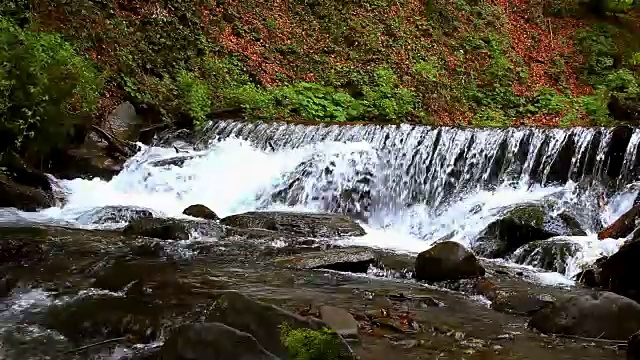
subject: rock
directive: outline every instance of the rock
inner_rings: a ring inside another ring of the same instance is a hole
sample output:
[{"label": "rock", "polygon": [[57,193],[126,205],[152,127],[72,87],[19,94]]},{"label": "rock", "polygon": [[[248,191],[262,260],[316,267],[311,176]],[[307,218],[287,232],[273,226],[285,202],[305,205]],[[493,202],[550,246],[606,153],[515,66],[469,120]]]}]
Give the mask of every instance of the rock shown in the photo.
[{"label": "rock", "polygon": [[613,239],[624,238],[633,232],[633,230],[640,226],[640,204],[635,205],[618,219],[604,229],[598,233],[598,239],[613,238]]},{"label": "rock", "polygon": [[486,272],[472,253],[459,243],[451,241],[446,241],[438,244],[418,255],[415,265],[415,278],[421,281],[438,282],[440,281],[453,280],[483,276]]},{"label": "rock", "polygon": [[103,125],[105,130],[107,130],[117,138],[122,140],[133,141],[137,141],[139,132],[142,126],[142,119],[137,115],[135,107],[130,102],[124,102],[117,106],[112,113],[108,115],[106,120]]},{"label": "rock", "polygon": [[376,254],[372,251],[366,248],[335,248],[319,252],[314,252],[277,259],[276,263],[281,266],[291,267],[299,269],[322,269],[347,272],[356,273],[366,273],[370,265],[374,263],[376,259]]},{"label": "rock", "polygon": [[261,346],[253,336],[220,323],[202,323],[198,324],[187,324],[179,326],[164,343],[160,352],[160,359],[193,360],[233,359],[238,360],[277,360],[278,358]]},{"label": "rock", "polygon": [[286,212],[249,212],[223,218],[220,222],[224,225],[243,229],[254,228],[276,231],[289,234],[295,236],[299,236],[319,238],[331,238],[341,236],[360,236],[365,235],[364,229],[349,217],[336,215],[324,214],[317,214]]},{"label": "rock", "polygon": [[118,259],[96,270],[90,275],[95,278],[92,287],[116,292],[120,291],[137,281],[140,285],[144,285],[148,280],[152,280],[159,277],[165,278],[169,278],[179,270],[175,262],[164,260],[149,260],[127,261]]},{"label": "rock", "polygon": [[34,212],[40,209],[48,208],[55,205],[53,194],[42,189],[17,183],[5,175],[0,175],[0,207],[13,207],[23,211]]},{"label": "rock", "polygon": [[98,178],[105,180],[109,180],[120,172],[126,159],[118,156],[111,156],[105,148],[92,139],[88,139],[82,147],[74,148],[58,153],[55,158],[57,166],[51,171],[56,178],[69,180],[77,178],[89,179]]},{"label": "rock", "polygon": [[629,360],[640,360],[640,332],[638,332],[631,336],[627,342],[627,346],[626,359]]},{"label": "rock", "polygon": [[183,214],[194,217],[199,218],[210,220],[219,220],[219,217],[212,210],[205,206],[200,204],[192,205],[183,210]]},{"label": "rock", "polygon": [[349,312],[341,308],[323,305],[319,308],[320,318],[333,330],[344,338],[358,338],[358,323]]},{"label": "rock", "polygon": [[153,218],[153,213],[148,209],[132,206],[106,206],[94,209],[93,209],[79,216],[77,221],[83,224],[95,224],[118,223],[128,223],[135,219],[148,218]]},{"label": "rock", "polygon": [[595,266],[595,277],[598,285],[607,290],[640,301],[640,278],[637,273],[640,269],[640,241],[631,241],[621,246],[617,252],[606,258],[600,260]]},{"label": "rock", "polygon": [[210,238],[221,238],[224,232],[222,228],[219,224],[211,222],[194,221],[190,220],[169,218],[138,218],[129,223],[123,230],[124,235],[142,236],[164,240],[188,240],[192,234]]},{"label": "rock", "polygon": [[383,271],[388,275],[398,278],[413,278],[415,270],[416,257],[412,255],[388,252],[383,252],[377,251],[377,258],[374,266],[375,266]]},{"label": "rock", "polygon": [[585,295],[572,295],[557,301],[535,313],[529,322],[529,326],[542,332],[586,337],[619,340],[626,340],[640,328],[640,304],[628,298],[609,292],[595,292]]},{"label": "rock", "polygon": [[[289,358],[288,352],[281,341],[281,325],[286,322],[293,329],[303,328],[317,330],[327,326],[324,322],[311,318],[307,319],[273,305],[253,300],[236,291],[224,291],[209,310],[206,322],[219,322],[236,329],[251,334],[267,351],[285,359]],[[353,358],[350,348],[339,335],[335,334],[340,340],[342,347],[343,358]]]},{"label": "rock", "polygon": [[155,167],[172,167],[170,166],[181,167],[185,165],[183,164],[187,161],[198,158],[203,156],[195,155],[182,155],[165,159],[150,161],[148,164]]},{"label": "rock", "polygon": [[123,229],[123,233],[126,235],[130,235],[141,236],[166,240],[188,240],[190,236],[189,228],[186,222],[175,219],[143,218],[134,220]]},{"label": "rock", "polygon": [[499,258],[507,256],[520,247],[533,241],[544,240],[557,236],[566,236],[587,235],[582,229],[574,227],[577,221],[567,221],[569,215],[553,216],[549,214],[543,205],[531,204],[525,204],[512,207],[505,210],[500,218],[490,223],[476,238],[473,249],[478,255],[490,258]]},{"label": "rock", "polygon": [[527,292],[501,290],[497,290],[492,300],[491,308],[497,311],[514,314],[526,315],[530,315],[538,311],[548,305],[549,301],[534,294]]},{"label": "rock", "polygon": [[9,274],[7,274],[0,277],[0,298],[7,297],[9,296],[18,283],[18,279],[15,278]]},{"label": "rock", "polygon": [[0,228],[0,264],[26,264],[43,260],[47,254],[46,247],[43,241],[40,240],[39,237],[46,237],[46,231],[39,228]]},{"label": "rock", "polygon": [[94,296],[84,296],[59,305],[53,305],[48,308],[45,315],[43,324],[48,328],[56,330],[72,341],[78,342],[97,337],[112,338],[126,336],[133,336],[144,342],[154,341],[160,334],[162,311],[161,304],[136,298],[107,295],[96,295]]},{"label": "rock", "polygon": [[517,249],[511,257],[512,261],[517,263],[560,273],[565,275],[567,261],[578,253],[581,249],[581,245],[566,237],[556,237],[546,240],[540,240],[529,243]]}]

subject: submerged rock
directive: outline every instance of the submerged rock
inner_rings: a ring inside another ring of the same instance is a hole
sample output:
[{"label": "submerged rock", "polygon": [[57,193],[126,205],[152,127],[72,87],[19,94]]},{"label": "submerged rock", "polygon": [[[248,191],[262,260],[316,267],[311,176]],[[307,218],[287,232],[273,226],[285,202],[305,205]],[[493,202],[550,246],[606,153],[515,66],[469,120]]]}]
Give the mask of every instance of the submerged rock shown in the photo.
[{"label": "submerged rock", "polygon": [[552,304],[535,313],[529,322],[529,326],[545,333],[552,333],[594,338],[621,340],[626,340],[640,329],[640,304],[628,298],[609,292],[595,292],[587,295],[571,295]]},{"label": "submerged rock", "polygon": [[106,206],[94,209],[93,209],[88,212],[81,215],[77,220],[79,222],[83,224],[94,224],[117,223],[127,223],[137,219],[146,218],[153,218],[153,213],[148,209],[132,206]]},{"label": "submerged rock", "polygon": [[510,259],[519,264],[532,266],[534,267],[565,274],[567,261],[578,253],[581,249],[581,245],[566,237],[556,237],[545,240],[540,240],[529,243],[517,249]]},{"label": "submerged rock", "polygon": [[44,325],[48,328],[56,330],[69,339],[78,342],[97,337],[112,338],[126,336],[134,336],[144,342],[156,340],[160,332],[162,313],[162,308],[160,304],[140,299],[109,295],[89,295],[58,305],[53,305],[45,312]]},{"label": "submerged rock", "polygon": [[197,234],[202,236],[218,238],[223,235],[223,231],[219,224],[211,222],[193,221],[181,219],[165,218],[140,218],[133,221],[123,229],[123,234],[128,235],[141,236],[166,240],[188,240],[191,234]]},{"label": "submerged rock", "polygon": [[629,210],[621,216],[610,225],[598,233],[598,238],[600,239],[611,238],[616,239],[620,238],[624,238],[633,232],[636,228],[640,226],[640,204],[636,204]]},{"label": "submerged rock", "polygon": [[4,175],[0,175],[0,207],[14,207],[20,210],[31,212],[34,212],[38,210],[51,207],[55,205],[54,197],[51,191],[46,191],[40,188],[17,183],[10,178]]},{"label": "submerged rock", "polygon": [[193,360],[233,359],[238,360],[278,360],[279,358],[269,352],[251,335],[220,323],[202,323],[198,324],[188,324],[182,325],[172,332],[161,348],[160,359]]},{"label": "submerged rock", "polygon": [[479,277],[485,275],[485,270],[480,264],[474,254],[457,242],[449,241],[444,241],[419,254],[416,260],[415,267],[415,277],[417,280],[433,282]]},{"label": "submerged rock", "polygon": [[210,220],[219,220],[219,218],[215,212],[205,206],[200,204],[195,204],[197,205],[192,205],[183,210],[182,214],[194,217],[199,218]]},{"label": "submerged rock", "polygon": [[371,250],[364,248],[336,248],[319,252],[314,252],[277,259],[276,263],[281,266],[291,267],[301,269],[323,269],[356,273],[366,273],[370,265],[376,261],[376,254]]},{"label": "submerged rock", "polygon": [[330,328],[340,335],[345,338],[358,338],[358,323],[349,312],[341,308],[326,305],[319,308],[320,316],[323,321],[328,324]]},{"label": "submerged rock", "polygon": [[40,238],[46,238],[47,233],[46,229],[18,227],[19,228],[0,228],[0,265],[9,264],[25,264],[42,260],[46,257],[47,253],[46,245]]},{"label": "submerged rock", "polygon": [[254,228],[276,231],[289,234],[295,236],[300,236],[318,238],[329,238],[343,236],[362,236],[366,233],[362,227],[349,217],[336,215],[286,212],[249,212],[223,218],[220,222],[224,225],[232,227],[245,229]]},{"label": "submerged rock", "polygon": [[542,297],[527,291],[518,291],[496,290],[491,301],[491,308],[497,311],[514,314],[526,315],[530,315],[538,311],[548,305],[550,302]]},{"label": "submerged rock", "polygon": [[478,255],[493,258],[499,258],[509,255],[518,248],[533,241],[544,240],[558,236],[566,236],[587,235],[584,231],[575,225],[578,223],[567,214],[560,216],[551,216],[542,205],[530,204],[524,204],[510,208],[498,219],[490,223],[476,238],[473,249]]},{"label": "submerged rock", "polygon": [[[251,299],[236,291],[224,291],[209,311],[207,322],[218,322],[250,334],[268,351],[287,360],[289,355],[281,340],[281,324],[286,323],[293,329],[304,328],[318,330],[327,326],[324,322],[312,318],[308,319],[287,311],[276,306]],[[343,359],[353,359],[351,351],[340,335],[335,334],[339,339],[342,346]]]}]

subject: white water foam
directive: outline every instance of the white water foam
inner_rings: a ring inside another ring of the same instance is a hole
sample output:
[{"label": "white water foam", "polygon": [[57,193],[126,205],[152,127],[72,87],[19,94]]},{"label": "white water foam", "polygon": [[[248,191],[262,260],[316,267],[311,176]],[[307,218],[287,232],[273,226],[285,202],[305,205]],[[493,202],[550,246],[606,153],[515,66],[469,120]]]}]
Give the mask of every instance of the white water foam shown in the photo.
[{"label": "white water foam", "polygon": [[[97,207],[112,205],[126,205],[144,207],[164,216],[183,217],[182,210],[192,204],[203,204],[211,208],[222,217],[241,212],[259,209],[282,209],[283,205],[265,204],[264,199],[283,183],[284,174],[291,172],[302,162],[314,156],[322,162],[331,162],[334,166],[333,178],[338,179],[353,171],[352,156],[375,153],[371,145],[365,142],[321,142],[296,148],[277,151],[263,151],[251,146],[249,142],[231,138],[213,144],[207,151],[190,151],[195,157],[185,161],[182,166],[154,166],[152,162],[177,156],[172,148],[145,147],[127,163],[124,170],[110,181],[77,179],[59,182],[68,194],[66,205],[60,208],[50,208],[34,215],[15,211],[14,215],[41,222],[74,223],[79,226],[87,226],[78,222],[82,214]],[[342,242],[384,248],[404,252],[416,253],[429,248],[438,238],[453,233],[452,239],[468,246],[480,230],[495,218],[497,209],[509,205],[538,200],[557,193],[571,204],[572,183],[559,187],[531,187],[519,182],[516,187],[505,185],[490,191],[476,191],[451,204],[436,214],[424,205],[373,214],[366,226],[368,235],[360,238],[347,239]],[[600,241],[592,234],[575,240],[583,246],[583,250],[569,265],[567,274],[541,273],[540,280],[547,283],[568,283],[565,275],[572,275],[586,262],[592,261],[603,254],[612,252],[620,245],[620,241]],[[629,208],[637,192],[631,191],[610,199],[604,218],[610,222]],[[293,208],[297,211],[322,211],[322,200],[310,201]]]}]

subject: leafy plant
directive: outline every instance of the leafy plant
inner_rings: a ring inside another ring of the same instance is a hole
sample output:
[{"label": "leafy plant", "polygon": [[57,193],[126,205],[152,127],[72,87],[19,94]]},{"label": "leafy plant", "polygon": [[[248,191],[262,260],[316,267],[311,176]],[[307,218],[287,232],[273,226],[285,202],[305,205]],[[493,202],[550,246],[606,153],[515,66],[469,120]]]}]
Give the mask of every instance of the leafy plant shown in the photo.
[{"label": "leafy plant", "polygon": [[288,323],[284,322],[281,326],[281,341],[288,351],[293,360],[338,360],[340,357],[340,342],[339,338],[334,331],[326,328],[317,331],[305,328],[297,329],[293,329]]},{"label": "leafy plant", "polygon": [[197,122],[203,122],[211,110],[211,92],[206,82],[198,77],[195,73],[184,71],[178,72],[177,81],[177,86],[182,106]]},{"label": "leafy plant", "polygon": [[63,143],[80,128],[88,126],[100,92],[101,80],[99,73],[90,61],[76,53],[72,45],[56,34],[23,30],[9,20],[0,16],[0,133],[2,137],[2,150],[13,148],[20,151],[37,150],[43,155]]}]

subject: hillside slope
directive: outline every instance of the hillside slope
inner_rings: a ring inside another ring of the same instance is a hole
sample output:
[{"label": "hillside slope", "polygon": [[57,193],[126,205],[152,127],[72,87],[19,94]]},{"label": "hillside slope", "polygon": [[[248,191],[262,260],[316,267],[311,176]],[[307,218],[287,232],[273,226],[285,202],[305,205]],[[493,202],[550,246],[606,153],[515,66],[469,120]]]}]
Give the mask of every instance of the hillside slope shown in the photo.
[{"label": "hillside slope", "polygon": [[583,3],[569,0],[344,0],[77,0],[32,0],[12,0],[0,10],[24,26],[32,23],[36,30],[60,33],[80,51],[98,63],[105,78],[97,118],[101,119],[124,99],[153,106],[156,117],[204,120],[214,109],[228,109],[234,117],[241,111],[249,119],[292,119],[330,121],[406,121],[448,125],[461,124],[499,126],[522,124],[537,125],[610,124],[614,116],[618,120],[637,120],[640,91],[640,18],[637,12],[594,17]]}]

